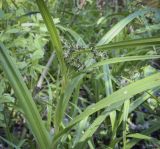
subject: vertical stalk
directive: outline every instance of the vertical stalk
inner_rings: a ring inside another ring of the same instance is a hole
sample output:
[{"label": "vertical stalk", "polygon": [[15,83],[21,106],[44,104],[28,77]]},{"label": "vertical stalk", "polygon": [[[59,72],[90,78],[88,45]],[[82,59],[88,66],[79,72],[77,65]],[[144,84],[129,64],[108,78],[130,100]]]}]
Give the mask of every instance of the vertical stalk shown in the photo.
[{"label": "vertical stalk", "polygon": [[64,76],[66,73],[66,66],[64,61],[63,54],[62,44],[56,28],[52,18],[46,5],[44,1],[42,0],[36,0],[38,7],[42,16],[46,26],[50,35],[51,42],[53,46],[55,49],[56,54],[60,64],[61,70],[62,75]]},{"label": "vertical stalk", "polygon": [[57,30],[53,21],[52,16],[51,16],[47,7],[44,1],[45,0],[36,0],[38,6],[41,14],[43,18],[45,24],[47,28],[50,35],[51,42],[53,47],[54,47],[56,55],[60,64],[60,69],[62,78],[61,85],[62,86],[61,89],[60,100],[57,101],[57,104],[54,116],[54,122],[55,134],[59,132],[61,127],[62,121],[60,120],[59,122],[59,117],[57,117],[57,115],[61,115],[62,111],[61,110],[63,107],[64,106],[62,101],[65,90],[67,86],[67,68],[64,59],[63,54],[63,50],[61,41]]}]

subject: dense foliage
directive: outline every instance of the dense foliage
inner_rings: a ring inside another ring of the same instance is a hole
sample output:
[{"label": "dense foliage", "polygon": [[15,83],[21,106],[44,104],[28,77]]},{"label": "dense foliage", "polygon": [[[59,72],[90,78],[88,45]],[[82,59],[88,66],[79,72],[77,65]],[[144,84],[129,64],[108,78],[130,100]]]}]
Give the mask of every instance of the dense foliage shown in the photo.
[{"label": "dense foliage", "polygon": [[160,12],[159,8],[160,4],[159,0],[137,0],[133,1],[129,0],[1,0],[0,3],[0,144],[2,148],[14,148],[18,149],[22,148],[26,149],[31,148],[51,149],[55,148],[59,149],[84,148],[96,149],[111,148],[119,149],[156,148],[160,147],[160,82]]}]

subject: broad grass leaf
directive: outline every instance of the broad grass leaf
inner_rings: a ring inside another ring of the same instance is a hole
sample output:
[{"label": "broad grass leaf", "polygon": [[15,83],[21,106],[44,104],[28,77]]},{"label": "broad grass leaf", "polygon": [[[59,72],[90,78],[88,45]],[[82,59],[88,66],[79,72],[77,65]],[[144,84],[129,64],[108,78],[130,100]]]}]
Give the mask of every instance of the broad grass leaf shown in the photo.
[{"label": "broad grass leaf", "polygon": [[111,41],[112,41],[113,38],[118,34],[119,34],[120,31],[129,23],[134,19],[139,16],[145,14],[146,11],[138,10],[140,11],[137,11],[131,14],[125,18],[123,19],[115,25],[112,29],[107,32],[97,44],[97,46],[105,44],[107,44]]},{"label": "broad grass leaf", "polygon": [[122,102],[122,103],[126,100],[137,94],[149,89],[156,87],[158,87],[160,83],[160,73],[156,73],[156,74],[150,76],[144,79],[136,81],[137,82],[132,83],[129,85],[120,89],[109,96],[90,106],[83,112],[72,120],[66,128],[54,137],[53,142],[53,144],[57,142],[59,137],[64,133],[70,129],[76,124],[80,121],[85,118],[102,109],[107,108],[105,109],[109,108],[110,109],[112,105],[117,103]]}]

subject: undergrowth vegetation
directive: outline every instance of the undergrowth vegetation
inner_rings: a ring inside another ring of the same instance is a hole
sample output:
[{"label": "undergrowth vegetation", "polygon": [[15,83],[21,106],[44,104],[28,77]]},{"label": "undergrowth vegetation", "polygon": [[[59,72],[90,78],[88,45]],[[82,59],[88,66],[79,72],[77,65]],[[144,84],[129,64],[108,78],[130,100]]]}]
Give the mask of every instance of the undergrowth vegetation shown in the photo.
[{"label": "undergrowth vegetation", "polygon": [[38,148],[43,149],[101,149],[105,148],[112,149],[127,149],[160,148],[160,74],[160,12],[159,8],[160,4],[159,0],[137,0],[133,1],[129,0],[1,0],[0,3],[0,142],[1,148],[30,149]]}]

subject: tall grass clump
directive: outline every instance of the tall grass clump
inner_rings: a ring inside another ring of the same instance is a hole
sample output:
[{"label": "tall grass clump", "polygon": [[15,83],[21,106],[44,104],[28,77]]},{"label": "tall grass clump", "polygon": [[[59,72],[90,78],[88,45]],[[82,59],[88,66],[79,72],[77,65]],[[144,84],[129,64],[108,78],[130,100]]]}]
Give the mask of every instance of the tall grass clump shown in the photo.
[{"label": "tall grass clump", "polygon": [[[122,148],[127,149],[136,146],[146,146],[158,147],[160,144],[158,138],[152,134],[158,133],[160,128],[159,122],[160,118],[158,114],[159,106],[159,91],[160,84],[159,61],[160,57],[159,52],[160,39],[159,34],[159,21],[158,23],[159,12],[158,8],[150,7],[146,6],[145,3],[139,4],[132,9],[134,3],[115,3],[112,1],[109,3],[115,4],[114,9],[110,8],[106,3],[102,4],[98,1],[80,1],[73,4],[75,8],[71,12],[72,2],[66,1],[53,1],[35,0],[36,3],[25,1],[17,4],[13,1],[3,3],[0,11],[1,27],[4,31],[1,32],[0,53],[0,76],[1,80],[0,97],[0,105],[5,108],[1,110],[3,117],[0,113],[0,123],[2,120],[4,135],[0,137],[2,144],[7,144],[12,148],[39,148],[44,149],[67,148]],[[22,133],[17,140],[11,128],[15,128],[14,123],[17,123],[18,119],[21,119]],[[4,118],[4,110],[8,111],[9,119]],[[105,13],[104,7],[108,10],[109,14]],[[11,14],[11,10],[15,10],[16,14]],[[28,9],[29,13],[25,13],[25,7]],[[121,7],[127,11],[122,13]],[[154,17],[153,23],[148,22]],[[141,145],[140,140],[145,140]],[[14,111],[18,115],[13,115]],[[29,11],[36,9],[38,11]],[[60,5],[63,10],[60,10]]]}]

